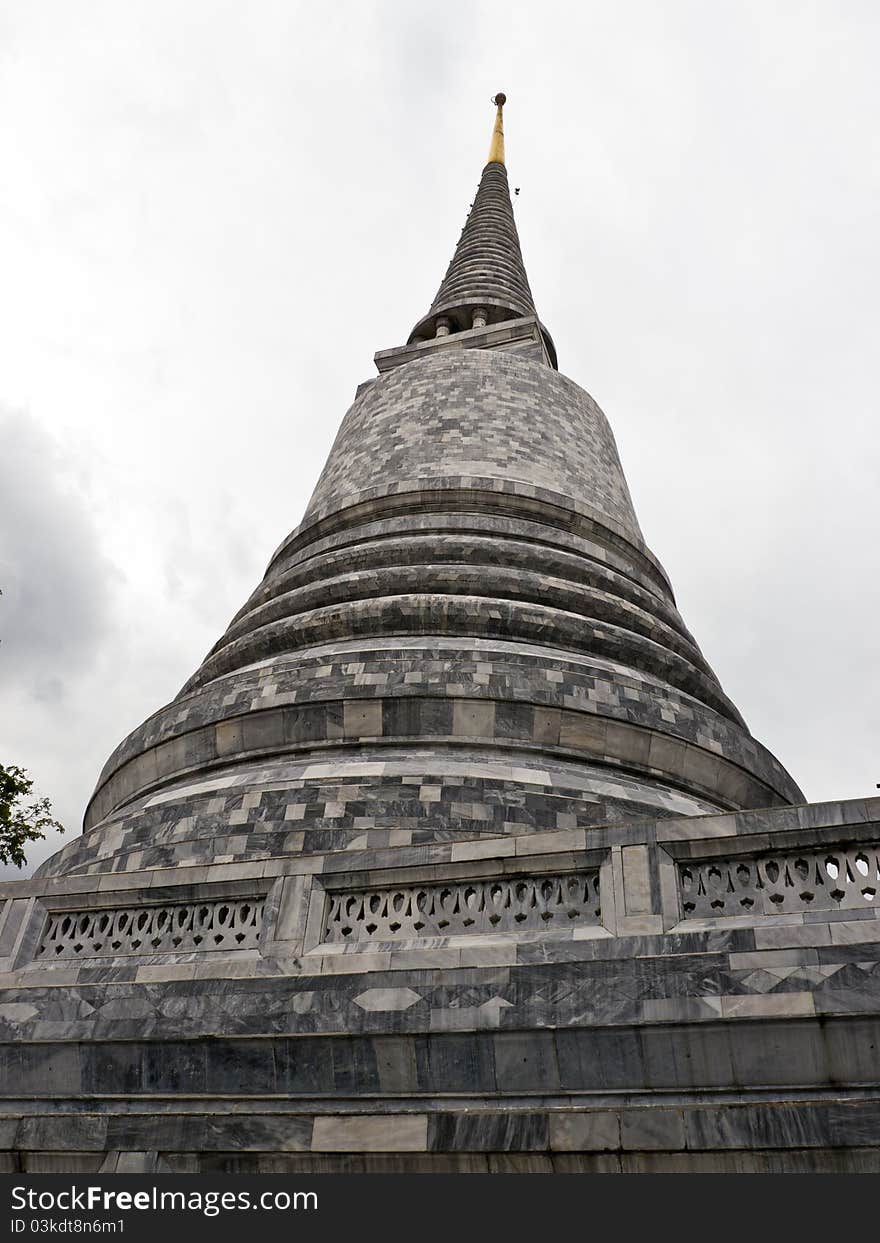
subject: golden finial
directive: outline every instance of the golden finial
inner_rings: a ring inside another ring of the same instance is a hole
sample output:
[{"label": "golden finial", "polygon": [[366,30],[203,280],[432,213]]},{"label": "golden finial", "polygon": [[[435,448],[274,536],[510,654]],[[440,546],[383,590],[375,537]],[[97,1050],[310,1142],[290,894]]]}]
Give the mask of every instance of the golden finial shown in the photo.
[{"label": "golden finial", "polygon": [[504,93],[498,93],[492,101],[497,105],[497,110],[488,159],[488,163],[498,163],[505,166],[504,142],[502,109],[507,97]]}]

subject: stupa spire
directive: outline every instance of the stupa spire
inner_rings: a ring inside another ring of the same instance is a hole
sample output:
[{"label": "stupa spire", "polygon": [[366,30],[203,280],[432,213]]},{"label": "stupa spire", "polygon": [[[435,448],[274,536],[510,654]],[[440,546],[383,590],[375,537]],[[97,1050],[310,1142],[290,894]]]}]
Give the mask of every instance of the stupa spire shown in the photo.
[{"label": "stupa spire", "polygon": [[[504,150],[503,113],[506,96],[499,92],[494,98],[496,114],[488,161],[483,170],[478,190],[449,266],[429,311],[415,326],[409,338],[409,343],[452,334],[523,317],[538,317],[524,264],[512,207]],[[556,354],[550,334],[540,325],[549,358],[555,368]]]}]

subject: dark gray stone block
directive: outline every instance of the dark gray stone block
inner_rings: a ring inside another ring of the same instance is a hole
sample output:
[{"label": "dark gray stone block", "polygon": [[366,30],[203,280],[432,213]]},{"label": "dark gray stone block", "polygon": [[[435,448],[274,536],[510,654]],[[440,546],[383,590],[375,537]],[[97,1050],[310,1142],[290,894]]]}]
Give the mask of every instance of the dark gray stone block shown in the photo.
[{"label": "dark gray stone block", "polygon": [[504,1153],[546,1150],[550,1144],[547,1117],[532,1113],[511,1113],[505,1114],[475,1113],[470,1115],[458,1114],[441,1115],[429,1121],[429,1148],[433,1151],[482,1151]]},{"label": "dark gray stone block", "polygon": [[494,1037],[495,1072],[498,1090],[512,1094],[558,1091],[561,1086],[559,1069],[557,1062],[555,1033],[548,1032],[502,1032]]}]

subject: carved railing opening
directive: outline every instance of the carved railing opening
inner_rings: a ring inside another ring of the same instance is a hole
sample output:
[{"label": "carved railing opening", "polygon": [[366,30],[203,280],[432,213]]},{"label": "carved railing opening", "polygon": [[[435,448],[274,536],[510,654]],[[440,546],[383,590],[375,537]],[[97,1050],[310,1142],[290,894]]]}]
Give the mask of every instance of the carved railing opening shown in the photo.
[{"label": "carved railing opening", "polygon": [[599,872],[591,872],[459,881],[329,893],[324,924],[324,937],[327,942],[356,942],[437,937],[461,934],[532,929],[559,929],[600,922]]},{"label": "carved railing opening", "polygon": [[876,903],[880,880],[880,860],[877,846],[858,846],[769,855],[759,858],[718,859],[679,864],[679,875],[684,917],[787,914],[809,910],[868,909]]},{"label": "carved railing opening", "polygon": [[55,912],[50,915],[36,954],[37,959],[79,959],[98,956],[139,955],[167,952],[237,950],[257,948],[262,921],[263,899],[249,898],[73,912]]}]

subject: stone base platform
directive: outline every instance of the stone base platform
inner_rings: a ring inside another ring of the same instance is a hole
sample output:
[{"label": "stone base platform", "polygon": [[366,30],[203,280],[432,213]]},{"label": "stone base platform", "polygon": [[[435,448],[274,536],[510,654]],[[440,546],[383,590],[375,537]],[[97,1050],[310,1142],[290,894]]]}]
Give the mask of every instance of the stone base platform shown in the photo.
[{"label": "stone base platform", "polygon": [[365,1172],[874,1171],[880,1169],[880,927],[877,896],[880,800],[874,799],[369,850],[354,848],[236,863],[34,879],[2,886],[0,901],[0,1169],[11,1171],[361,1171]]}]

